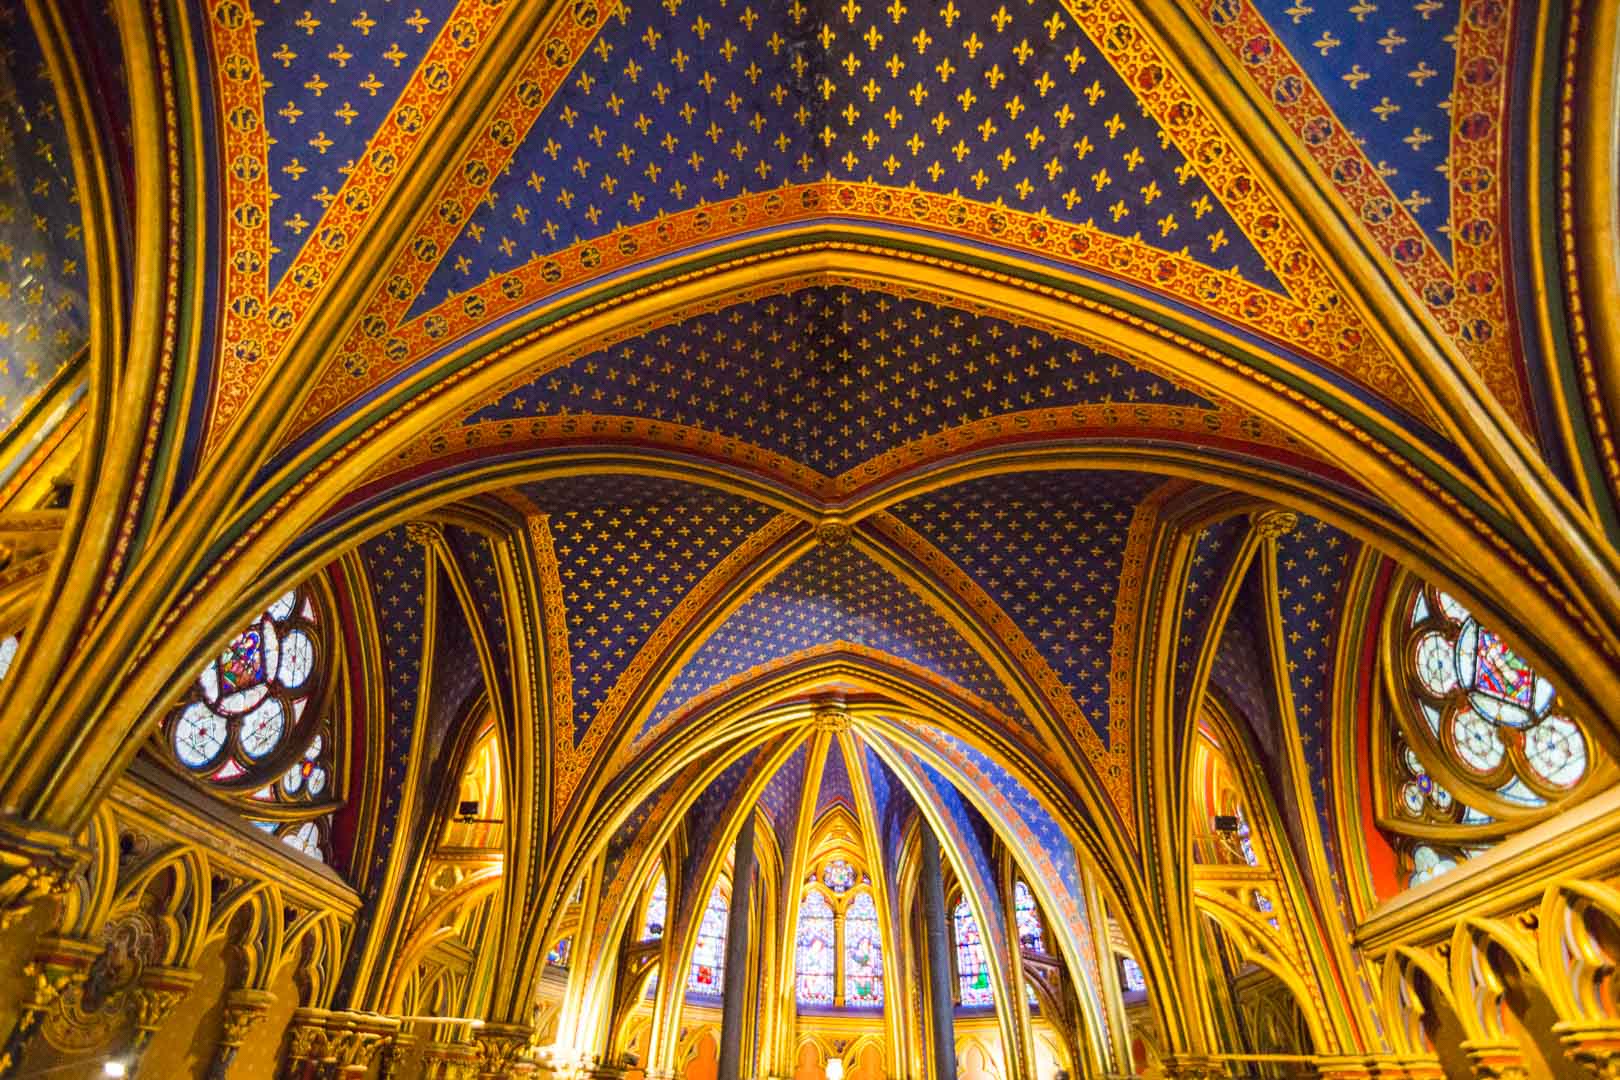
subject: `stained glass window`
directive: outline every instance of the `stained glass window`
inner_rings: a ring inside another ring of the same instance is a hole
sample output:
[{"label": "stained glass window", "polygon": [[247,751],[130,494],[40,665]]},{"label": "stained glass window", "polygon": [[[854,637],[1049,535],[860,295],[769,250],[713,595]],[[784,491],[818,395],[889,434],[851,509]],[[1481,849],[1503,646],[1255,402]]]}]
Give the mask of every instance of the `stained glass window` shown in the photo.
[{"label": "stained glass window", "polygon": [[1408,886],[1421,885],[1484,850],[1516,819],[1530,820],[1569,795],[1591,774],[1593,752],[1579,724],[1563,709],[1555,687],[1489,627],[1484,626],[1457,599],[1435,588],[1414,590],[1400,646],[1407,661],[1404,677],[1409,693],[1387,751],[1388,803]]},{"label": "stained glass window", "polygon": [[546,961],[548,965],[558,968],[564,969],[568,968],[571,949],[571,937],[558,940],[548,953]]},{"label": "stained glass window", "polygon": [[11,634],[0,641],[0,680],[5,679],[14,660],[21,641],[17,635]]},{"label": "stained glass window", "polygon": [[[333,809],[338,803],[334,726],[322,700],[331,681],[321,631],[323,623],[313,589],[306,585],[284,593],[207,663],[163,724],[163,743],[170,761],[196,780],[228,793],[256,826],[277,837],[305,855],[325,861]],[[256,803],[276,806],[275,821],[264,820],[253,808]]]},{"label": "stained glass window", "polygon": [[835,913],[824,895],[814,888],[807,890],[801,904],[795,946],[795,979],[796,999],[800,1004],[829,1005],[834,1002],[836,951],[836,928]]},{"label": "stained glass window", "polygon": [[828,889],[837,894],[845,893],[856,884],[856,873],[854,867],[846,861],[841,859],[829,862],[823,870],[822,877],[822,882]]},{"label": "stained glass window", "polygon": [[[300,765],[316,733],[310,706],[322,683],[322,652],[315,603],[307,588],[299,587],[277,599],[203,667],[190,691],[168,718],[165,731],[175,760],[192,774],[216,784],[241,789],[256,788],[277,777],[284,794],[295,795],[305,791],[312,774]],[[324,769],[318,754],[313,769]]]},{"label": "stained glass window", "polygon": [[960,996],[962,1006],[987,1006],[993,1004],[988,967],[977,921],[967,901],[963,900],[955,907],[953,916]]},{"label": "stained glass window", "polygon": [[1043,954],[1046,952],[1044,930],[1034,898],[1024,881],[1017,881],[1015,885],[1015,916],[1021,947]]},{"label": "stained glass window", "polygon": [[881,1007],[884,999],[882,947],[877,911],[871,893],[864,891],[857,895],[845,913],[844,932],[844,1003],[851,1007]]},{"label": "stained glass window", "polygon": [[1131,957],[1123,955],[1120,959],[1120,970],[1123,989],[1127,992],[1142,992],[1146,990],[1145,978],[1139,964]]},{"label": "stained glass window", "polygon": [[688,979],[688,992],[716,996],[722,992],[724,976],[724,957],[728,916],[728,897],[718,883],[712,892],[701,921]]},{"label": "stained glass window", "polygon": [[667,917],[667,879],[664,871],[660,868],[647,904],[641,935],[641,941],[657,939],[662,937]]}]

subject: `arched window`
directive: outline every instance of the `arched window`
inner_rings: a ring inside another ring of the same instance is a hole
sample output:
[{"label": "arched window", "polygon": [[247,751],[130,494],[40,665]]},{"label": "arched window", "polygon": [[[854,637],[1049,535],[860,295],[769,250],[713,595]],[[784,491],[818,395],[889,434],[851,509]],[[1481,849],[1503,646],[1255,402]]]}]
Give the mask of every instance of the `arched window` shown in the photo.
[{"label": "arched window", "polygon": [[1413,590],[1396,644],[1404,666],[1395,679],[1396,723],[1385,752],[1388,816],[1409,887],[1422,884],[1485,850],[1508,833],[1545,815],[1551,808],[1582,788],[1593,774],[1595,750],[1577,721],[1562,707],[1555,687],[1456,599],[1437,589],[1425,587]]},{"label": "arched window", "polygon": [[208,661],[163,725],[164,744],[171,762],[199,782],[254,803],[276,806],[275,821],[255,820],[254,824],[314,858],[324,858],[330,811],[337,801],[334,732],[325,701],[332,679],[321,614],[313,588],[305,584],[285,593],[231,640],[218,656]]},{"label": "arched window", "polygon": [[829,1005],[834,1003],[836,952],[836,925],[835,914],[827,899],[818,889],[808,889],[801,904],[795,946],[795,979],[796,999],[800,1004]]},{"label": "arched window", "polygon": [[853,900],[845,913],[844,928],[844,1004],[851,1007],[881,1007],[884,999],[882,946],[876,906],[870,893],[862,890]]},{"label": "arched window", "polygon": [[1033,896],[1026,884],[1021,880],[1015,883],[1015,916],[1020,944],[1024,948],[1045,955],[1046,951],[1044,928]]},{"label": "arched window", "polygon": [[662,938],[667,917],[667,878],[661,866],[647,904],[640,939],[644,941]]},{"label": "arched window", "polygon": [[722,992],[724,981],[724,958],[728,917],[728,896],[718,882],[710,897],[701,921],[688,979],[688,992],[716,997]]},{"label": "arched window", "polygon": [[953,916],[960,996],[962,1006],[985,1006],[993,1004],[993,999],[985,954],[976,918],[965,898],[955,907]]}]

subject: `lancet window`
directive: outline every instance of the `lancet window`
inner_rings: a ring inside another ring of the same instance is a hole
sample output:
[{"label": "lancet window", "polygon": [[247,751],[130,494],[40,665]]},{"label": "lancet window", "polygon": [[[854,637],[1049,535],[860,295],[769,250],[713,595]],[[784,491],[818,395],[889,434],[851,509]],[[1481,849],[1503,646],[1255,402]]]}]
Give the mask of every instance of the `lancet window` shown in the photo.
[{"label": "lancet window", "polygon": [[1045,944],[1045,931],[1033,895],[1026,884],[1022,881],[1015,882],[1014,895],[1015,919],[1021,948],[1045,955],[1047,951]]},{"label": "lancet window", "polygon": [[711,893],[701,921],[688,979],[688,991],[695,994],[717,996],[722,992],[724,984],[724,958],[729,905],[728,896],[722,885],[717,884]]},{"label": "lancet window", "polygon": [[668,899],[668,887],[666,874],[660,866],[646,906],[640,938],[644,941],[662,938],[667,919]]},{"label": "lancet window", "polygon": [[957,904],[953,913],[953,921],[960,1004],[969,1007],[987,1006],[993,1004],[988,966],[977,920],[968,902],[964,899]]},{"label": "lancet window", "polygon": [[862,892],[856,895],[846,911],[844,922],[844,1003],[851,1007],[881,1007],[884,999],[882,944],[876,905],[870,893]]},{"label": "lancet window", "polygon": [[1390,685],[1394,717],[1382,755],[1383,822],[1394,836],[1406,886],[1417,886],[1456,867],[1587,787],[1595,771],[1605,767],[1578,720],[1565,708],[1554,685],[1455,597],[1428,586],[1413,589],[1392,632],[1397,667]]},{"label": "lancet window", "polygon": [[810,889],[801,903],[795,949],[796,973],[795,977],[796,999],[802,1005],[833,1005],[834,998],[837,955],[837,927],[835,911],[821,890]]}]

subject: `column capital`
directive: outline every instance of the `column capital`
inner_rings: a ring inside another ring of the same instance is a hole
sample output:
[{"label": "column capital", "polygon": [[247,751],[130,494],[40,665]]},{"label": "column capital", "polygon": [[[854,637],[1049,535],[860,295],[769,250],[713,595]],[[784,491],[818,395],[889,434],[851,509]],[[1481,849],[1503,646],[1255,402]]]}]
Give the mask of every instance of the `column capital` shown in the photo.
[{"label": "column capital", "polygon": [[1425,1080],[1446,1080],[1437,1056],[1429,1055],[1344,1055],[1340,1056],[1319,1056],[1312,1064],[1314,1075],[1325,1080]]},{"label": "column capital", "polygon": [[1221,1058],[1211,1055],[1182,1054],[1165,1056],[1159,1062],[1160,1074],[1166,1080],[1222,1080],[1227,1074],[1225,1064]]},{"label": "column capital", "polygon": [[225,997],[220,1042],[222,1046],[239,1047],[245,1040],[250,1031],[265,1019],[276,1000],[275,994],[267,990],[241,988],[228,991]]},{"label": "column capital", "polygon": [[1583,1075],[1594,1080],[1620,1080],[1620,1021],[1575,1022],[1565,1021],[1555,1024],[1552,1030],[1564,1047],[1566,1057],[1581,1070]]},{"label": "column capital", "polygon": [[1476,1080],[1530,1080],[1530,1073],[1524,1062],[1522,1051],[1517,1043],[1508,1041],[1469,1041],[1461,1044],[1461,1049],[1467,1054]]},{"label": "column capital", "polygon": [[474,1043],[477,1048],[480,1080],[505,1080],[515,1074],[515,1069],[522,1055],[529,1045],[533,1027],[524,1024],[488,1023],[474,1031]]}]

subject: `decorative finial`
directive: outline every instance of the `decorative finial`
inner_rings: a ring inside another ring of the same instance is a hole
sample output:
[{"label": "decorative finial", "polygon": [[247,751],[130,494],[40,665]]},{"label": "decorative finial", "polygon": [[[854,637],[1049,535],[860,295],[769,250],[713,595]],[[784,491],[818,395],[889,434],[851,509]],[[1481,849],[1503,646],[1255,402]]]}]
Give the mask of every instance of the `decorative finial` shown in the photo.
[{"label": "decorative finial", "polygon": [[850,535],[850,528],[848,524],[840,521],[826,521],[819,525],[816,532],[817,541],[822,545],[830,549],[839,549],[849,542]]},{"label": "decorative finial", "polygon": [[813,721],[815,727],[818,732],[836,735],[849,731],[850,721],[847,711],[841,706],[824,706],[819,708],[814,712]]}]

